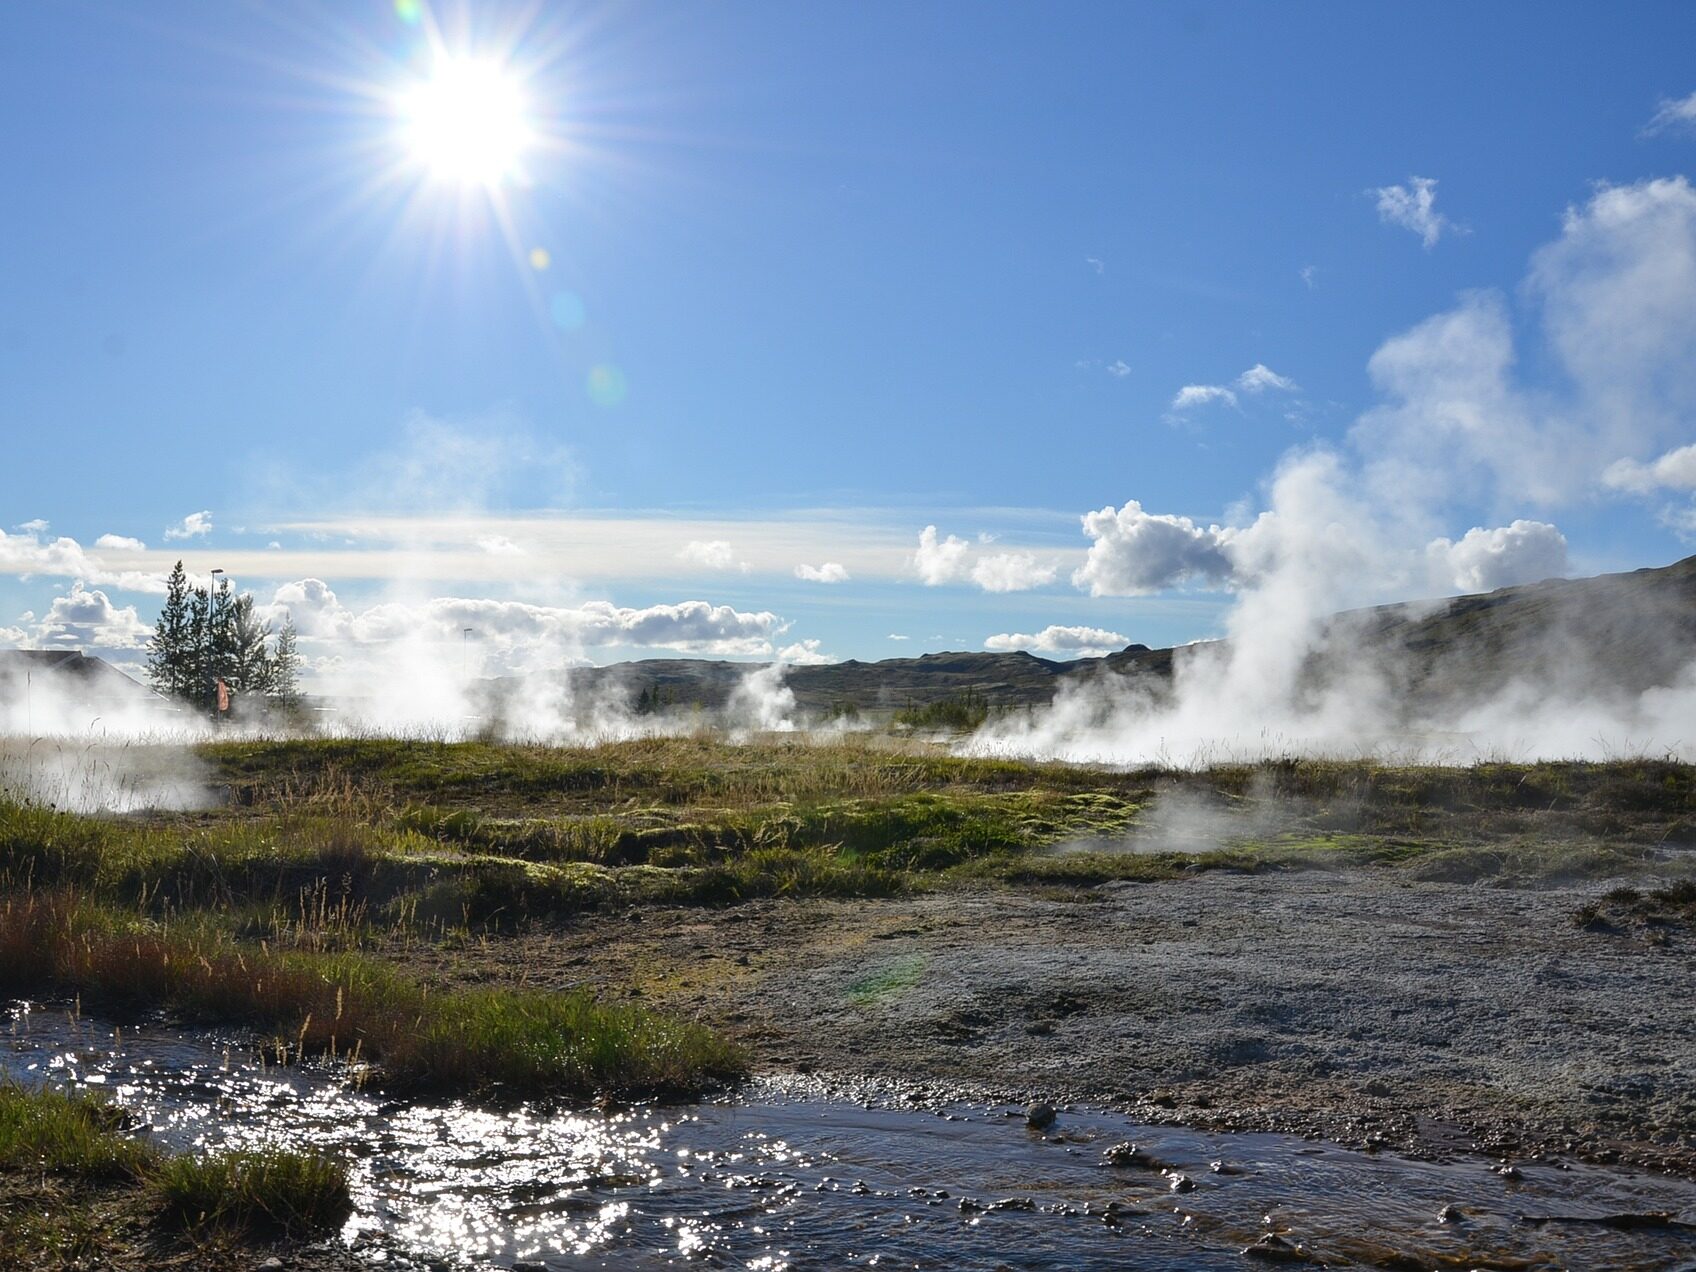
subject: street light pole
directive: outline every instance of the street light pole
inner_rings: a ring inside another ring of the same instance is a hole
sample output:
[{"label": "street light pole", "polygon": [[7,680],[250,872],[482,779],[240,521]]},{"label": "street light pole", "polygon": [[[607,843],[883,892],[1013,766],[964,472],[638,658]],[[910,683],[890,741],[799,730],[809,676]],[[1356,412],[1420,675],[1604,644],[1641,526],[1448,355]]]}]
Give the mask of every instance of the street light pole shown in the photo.
[{"label": "street light pole", "polygon": [[213,568],[210,572],[210,579],[207,596],[206,627],[204,642],[207,670],[210,679],[209,688],[209,699],[213,722],[217,721],[217,678],[216,671],[212,664],[212,656],[214,648],[213,631],[214,604],[217,592],[218,577],[225,574],[225,570],[221,568]]}]

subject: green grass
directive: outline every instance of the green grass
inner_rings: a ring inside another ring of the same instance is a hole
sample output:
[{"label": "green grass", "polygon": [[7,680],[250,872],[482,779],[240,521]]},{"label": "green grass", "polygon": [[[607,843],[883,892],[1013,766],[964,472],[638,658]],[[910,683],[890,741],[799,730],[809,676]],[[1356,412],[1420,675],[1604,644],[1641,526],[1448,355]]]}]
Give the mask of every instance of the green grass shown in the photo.
[{"label": "green grass", "polygon": [[196,1234],[215,1231],[300,1238],[337,1229],[352,1211],[346,1167],[339,1161],[320,1154],[277,1148],[269,1148],[193,1157],[185,1156],[168,1159],[154,1172],[150,1182],[162,1201],[164,1218]]},{"label": "green grass", "polygon": [[44,1088],[27,1088],[9,1081],[0,1084],[0,1170],[42,1172],[102,1178],[137,1178],[156,1162],[158,1154],[124,1132],[128,1121],[121,1110],[93,1096],[67,1094]]},{"label": "green grass", "polygon": [[0,905],[0,987],[13,993],[77,993],[87,1005],[116,1009],[165,1009],[183,1018],[248,1024],[272,1034],[278,1053],[353,1056],[379,1065],[381,1078],[394,1089],[570,1096],[693,1092],[740,1075],[745,1063],[739,1052],[704,1026],[628,1005],[600,1003],[585,992],[546,993],[509,989],[437,993],[370,956],[275,950],[235,940],[211,922],[190,918],[168,925],[143,923],[65,894],[38,893]]}]

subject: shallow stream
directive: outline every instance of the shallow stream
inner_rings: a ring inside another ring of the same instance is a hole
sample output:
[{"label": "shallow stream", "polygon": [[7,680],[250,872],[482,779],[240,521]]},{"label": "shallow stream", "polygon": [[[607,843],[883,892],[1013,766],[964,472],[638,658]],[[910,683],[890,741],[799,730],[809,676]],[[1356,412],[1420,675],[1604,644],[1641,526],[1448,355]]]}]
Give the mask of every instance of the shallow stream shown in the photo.
[{"label": "shallow stream", "polygon": [[[1696,1182],[1572,1164],[1521,1162],[1505,1175],[1481,1158],[1429,1163],[1284,1137],[1144,1126],[1105,1111],[1064,1111],[1046,1135],[1027,1129],[1022,1111],[999,1106],[908,1107],[896,1092],[832,1090],[806,1081],[757,1080],[733,1096],[696,1105],[599,1111],[391,1101],[329,1072],[263,1066],[238,1039],[157,1024],[122,1025],[17,1002],[0,1042],[0,1075],[108,1091],[161,1145],[180,1151],[277,1142],[341,1152],[352,1164],[355,1211],[342,1236],[376,1266],[446,1268],[708,1268],[1221,1269],[1279,1266],[1242,1253],[1271,1231],[1332,1267],[1696,1269]],[[1140,1151],[1133,1164],[1106,1164],[1104,1150],[1131,1141]]]}]

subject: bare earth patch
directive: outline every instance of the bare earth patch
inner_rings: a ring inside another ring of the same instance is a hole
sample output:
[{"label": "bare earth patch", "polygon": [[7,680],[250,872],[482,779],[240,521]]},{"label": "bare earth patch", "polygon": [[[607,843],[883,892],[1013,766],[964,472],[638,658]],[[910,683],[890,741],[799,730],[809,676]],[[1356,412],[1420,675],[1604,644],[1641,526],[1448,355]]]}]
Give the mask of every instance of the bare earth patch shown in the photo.
[{"label": "bare earth patch", "polygon": [[939,1089],[1104,1104],[1150,1120],[1313,1134],[1343,1142],[1430,1153],[1473,1146],[1508,1157],[1550,1152],[1696,1174],[1696,942],[1649,945],[1582,928],[1572,915],[1610,890],[1606,881],[1534,889],[1412,880],[1398,871],[1347,869],[1248,875],[1213,871],[1173,883],[1121,883],[1039,896],[1002,891],[942,892],[892,900],[764,900],[726,909],[650,909],[577,916],[506,938],[449,949],[413,946],[404,957],[442,982],[604,987],[715,1022],[769,1071],[868,1074]]}]

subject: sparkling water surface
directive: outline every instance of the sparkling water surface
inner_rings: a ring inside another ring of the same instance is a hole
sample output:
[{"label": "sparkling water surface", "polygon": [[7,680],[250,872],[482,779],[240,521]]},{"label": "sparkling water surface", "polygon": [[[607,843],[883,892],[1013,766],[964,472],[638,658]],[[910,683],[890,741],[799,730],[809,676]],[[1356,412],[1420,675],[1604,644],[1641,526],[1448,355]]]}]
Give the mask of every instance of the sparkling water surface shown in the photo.
[{"label": "sparkling water surface", "polygon": [[[1269,1266],[1242,1251],[1271,1231],[1336,1267],[1696,1269],[1696,1185],[1673,1178],[1570,1164],[1517,1162],[1517,1177],[1478,1157],[1433,1164],[1275,1135],[1214,1133],[1139,1125],[1107,1111],[1065,1111],[1045,1136],[1006,1106],[905,1107],[889,1090],[862,1101],[805,1080],[756,1080],[734,1095],[700,1104],[606,1110],[390,1100],[331,1071],[263,1065],[242,1039],[154,1023],[131,1025],[18,1002],[0,1044],[0,1072],[22,1080],[103,1090],[136,1116],[146,1135],[173,1151],[288,1143],[341,1153],[351,1164],[355,1210],[341,1237],[379,1266],[582,1269],[710,1268],[1231,1269]],[[1624,1228],[1579,1220],[1668,1213],[1676,1222]],[[1109,1166],[1103,1151],[1129,1140],[1139,1147],[1138,1165]]]}]

